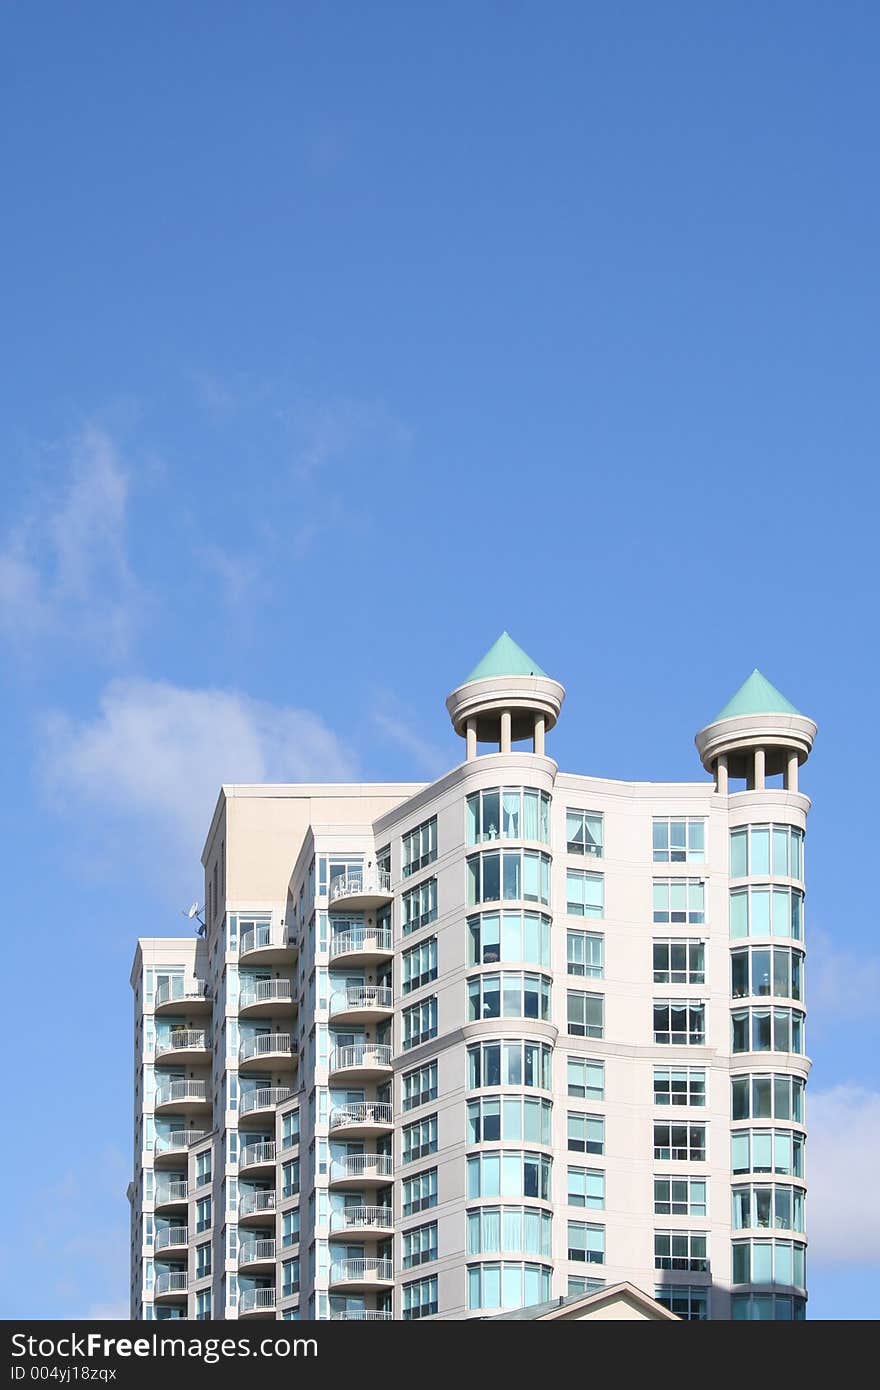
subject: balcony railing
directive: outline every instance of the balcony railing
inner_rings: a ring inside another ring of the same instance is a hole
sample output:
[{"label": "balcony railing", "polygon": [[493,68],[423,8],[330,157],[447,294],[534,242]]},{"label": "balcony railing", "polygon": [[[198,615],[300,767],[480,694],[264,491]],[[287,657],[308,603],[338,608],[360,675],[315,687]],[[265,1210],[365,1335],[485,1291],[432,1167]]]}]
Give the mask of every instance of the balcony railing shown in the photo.
[{"label": "balcony railing", "polygon": [[161,1084],[156,1088],[154,1104],[159,1105],[174,1102],[207,1102],[209,1098],[206,1080],[184,1079]]},{"label": "balcony railing", "polygon": [[335,1160],[331,1163],[330,1174],[331,1179],[364,1178],[370,1176],[391,1180],[393,1173],[393,1160],[391,1155],[385,1154],[366,1153],[350,1155]]},{"label": "balcony railing", "polygon": [[286,928],[265,923],[250,929],[241,934],[239,948],[239,957],[255,950],[268,948],[281,949],[288,949],[291,945]]},{"label": "balcony railing", "polygon": [[239,1313],[245,1313],[259,1311],[274,1311],[276,1306],[276,1290],[271,1288],[242,1289],[239,1298]]},{"label": "balcony railing", "polygon": [[253,1058],[281,1053],[293,1054],[292,1037],[291,1033],[271,1033],[258,1035],[242,1040],[239,1051],[239,1062]]},{"label": "balcony railing", "polygon": [[173,1226],[160,1229],[156,1232],[154,1244],[156,1253],[171,1246],[177,1246],[186,1245],[188,1240],[188,1226]]},{"label": "balcony railing", "polygon": [[188,1277],[186,1271],[173,1271],[171,1272],[162,1272],[156,1275],[154,1286],[155,1295],[170,1294],[187,1294]]},{"label": "balcony railing", "polygon": [[332,1213],[330,1231],[339,1231],[377,1227],[384,1229],[393,1229],[393,1215],[391,1207],[378,1205],[345,1207]]},{"label": "balcony railing", "polygon": [[186,1201],[188,1197],[189,1187],[187,1180],[174,1180],[166,1183],[157,1185],[155,1193],[154,1205],[161,1205],[176,1202]]},{"label": "balcony railing", "polygon": [[330,1282],[360,1282],[391,1281],[393,1277],[393,1264],[391,1259],[379,1257],[357,1257],[331,1262]]},{"label": "balcony railing", "polygon": [[348,873],[335,878],[330,885],[330,903],[342,898],[364,895],[388,896],[391,892],[391,874],[383,869]]},{"label": "balcony railing", "polygon": [[356,1044],[334,1049],[330,1057],[330,1070],[334,1071],[349,1068],[386,1068],[392,1066],[392,1047],[386,1044]]},{"label": "balcony railing", "polygon": [[240,1265],[252,1263],[263,1260],[274,1260],[276,1253],[276,1242],[274,1238],[260,1238],[242,1242],[239,1247],[238,1261]]},{"label": "balcony railing", "polygon": [[186,1151],[191,1145],[201,1141],[208,1137],[210,1130],[176,1130],[167,1135],[156,1134],[155,1149],[157,1153],[182,1152]]},{"label": "balcony railing", "polygon": [[390,987],[374,985],[347,987],[346,989],[333,992],[330,999],[330,1015],[344,1011],[360,1009],[391,1009],[393,1005],[393,991]]},{"label": "balcony railing", "polygon": [[393,1120],[393,1111],[392,1104],[388,1102],[369,1102],[353,1102],[343,1107],[334,1108],[330,1114],[330,1129],[360,1125],[391,1125]]},{"label": "balcony railing", "polygon": [[250,1143],[242,1147],[239,1156],[239,1168],[264,1164],[274,1163],[276,1158],[276,1144],[274,1140]]},{"label": "balcony railing", "polygon": [[288,1099],[294,1094],[292,1088],[286,1087],[260,1087],[246,1092],[240,1096],[239,1113],[243,1117],[250,1113],[271,1108]]},{"label": "balcony railing", "polygon": [[157,1058],[170,1052],[207,1049],[210,1045],[208,1034],[205,1030],[191,1029],[176,1029],[157,1041],[155,1052]]},{"label": "balcony railing", "polygon": [[279,978],[275,979],[254,981],[242,985],[239,997],[239,1008],[244,1008],[259,1003],[292,1002],[292,986],[289,980]]},{"label": "balcony railing", "polygon": [[276,1194],[274,1190],[259,1190],[251,1193],[240,1193],[239,1210],[239,1217],[257,1214],[274,1212],[276,1208]]},{"label": "balcony railing", "polygon": [[211,997],[205,981],[180,977],[163,981],[156,987],[154,1007],[171,1002],[204,1001]]},{"label": "balcony railing", "polygon": [[349,1320],[384,1321],[394,1319],[391,1310],[345,1310],[330,1313],[330,1320]]},{"label": "balcony railing", "polygon": [[347,931],[335,933],[331,938],[330,947],[331,959],[349,954],[370,953],[392,953],[392,933],[390,929],[353,928]]}]

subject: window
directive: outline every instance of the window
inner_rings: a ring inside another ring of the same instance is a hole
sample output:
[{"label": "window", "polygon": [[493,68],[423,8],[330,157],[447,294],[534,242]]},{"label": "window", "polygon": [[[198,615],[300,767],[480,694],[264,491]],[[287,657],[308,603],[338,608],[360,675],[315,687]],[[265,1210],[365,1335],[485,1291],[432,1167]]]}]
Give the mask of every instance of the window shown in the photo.
[{"label": "window", "polygon": [[200,1278],[205,1277],[211,1274],[212,1270],[211,1245],[209,1241],[197,1246],[195,1251],[196,1261],[196,1265],[195,1278]]},{"label": "window", "polygon": [[684,1270],[692,1272],[707,1272],[709,1267],[707,1252],[708,1236],[704,1233],[672,1232],[655,1232],[654,1243],[655,1254],[654,1267],[661,1270]]},{"label": "window", "polygon": [[501,1098],[486,1097],[468,1102],[467,1110],[468,1128],[467,1142],[471,1144],[504,1141],[522,1141],[550,1145],[552,1106],[550,1101],[519,1096],[505,1096]]},{"label": "window", "polygon": [[774,1293],[753,1294],[735,1294],[732,1298],[732,1320],[804,1320],[806,1316],[806,1299]]},{"label": "window", "polygon": [[706,1074],[704,1070],[692,1068],[662,1069],[655,1068],[653,1077],[654,1105],[691,1106],[706,1106]]},{"label": "window", "polygon": [[196,1297],[196,1320],[210,1320],[212,1317],[212,1308],[211,1289],[207,1288],[197,1292]]},{"label": "window", "polygon": [[283,1214],[282,1223],[282,1245],[287,1247],[298,1243],[300,1238],[300,1211],[298,1206]]},{"label": "window", "polygon": [[550,844],[550,796],[545,792],[529,788],[491,788],[468,795],[466,816],[467,844],[472,845],[499,839],[512,840],[527,840]]},{"label": "window", "polygon": [[552,1214],[548,1211],[526,1207],[484,1207],[467,1211],[467,1254],[521,1253],[538,1255],[547,1258],[552,1257]]},{"label": "window", "polygon": [[802,1054],[804,1050],[803,1023],[804,1015],[798,1010],[782,1008],[747,1008],[733,1011],[732,1016],[732,1049],[734,1053],[772,1051]]},{"label": "window", "polygon": [[437,979],[438,969],[437,936],[432,936],[402,954],[402,990],[404,994],[411,992]]},{"label": "window", "polygon": [[429,1278],[405,1284],[402,1289],[402,1320],[415,1320],[436,1315],[438,1311],[438,1280],[436,1275]]},{"label": "window", "polygon": [[701,879],[654,879],[653,884],[653,921],[657,924],[682,924],[701,925],[705,923],[705,885]]},{"label": "window", "polygon": [[432,877],[405,893],[402,898],[403,935],[407,935],[437,919],[438,914],[437,901],[437,879]]},{"label": "window", "polygon": [[770,1130],[742,1130],[733,1132],[731,1166],[734,1174],[749,1173],[771,1173],[802,1178],[804,1171],[804,1137],[796,1131],[774,1129]]},{"label": "window", "polygon": [[487,1151],[467,1157],[467,1195],[469,1199],[504,1196],[532,1198],[550,1202],[551,1196],[552,1159],[537,1152],[503,1151]]},{"label": "window", "polygon": [[732,830],[730,836],[730,877],[762,876],[787,877],[799,880],[803,878],[803,852],[804,832],[796,827],[784,825],[756,825]]},{"label": "window", "polygon": [[604,1062],[592,1061],[570,1056],[567,1060],[567,1094],[572,1097],[594,1100],[604,1100]]},{"label": "window", "polygon": [[402,1016],[402,1049],[407,1050],[435,1037],[437,1033],[437,1000],[435,995],[403,1010]]},{"label": "window", "polygon": [[804,1193],[801,1189],[786,1185],[750,1185],[733,1188],[732,1227],[737,1230],[760,1229],[779,1229],[804,1232]]},{"label": "window", "polygon": [[501,974],[484,974],[468,980],[468,1016],[470,1020],[510,1017],[548,1020],[550,1016],[551,984],[548,977],[517,972],[505,972]]},{"label": "window", "polygon": [[578,1167],[569,1167],[567,1173],[567,1199],[570,1206],[594,1209],[605,1209],[605,1176],[602,1171]]},{"label": "window", "polygon": [[790,937],[799,940],[803,939],[803,892],[795,888],[770,886],[737,889],[730,892],[730,937],[734,939],[756,936]]},{"label": "window", "polygon": [[468,1065],[468,1088],[472,1090],[502,1086],[518,1086],[549,1091],[551,1087],[552,1049],[549,1044],[516,1039],[508,1041],[489,1041],[469,1046],[467,1051]]},{"label": "window", "polygon": [[805,1249],[803,1245],[789,1241],[765,1240],[733,1241],[733,1284],[783,1285],[802,1288],[806,1286],[805,1259]]},{"label": "window", "polygon": [[701,818],[679,817],[658,817],[653,819],[652,833],[653,851],[653,861],[659,863],[705,863],[705,820]]},{"label": "window", "polygon": [[804,1093],[805,1083],[802,1078],[785,1075],[754,1075],[734,1077],[731,1082],[731,1114],[733,1121],[751,1118],[792,1120],[802,1124],[804,1120]]},{"label": "window", "polygon": [[566,911],[571,915],[594,918],[601,918],[604,914],[604,875],[576,869],[568,869],[566,873]]},{"label": "window", "polygon": [[285,1149],[292,1147],[299,1143],[300,1129],[299,1109],[285,1113],[282,1117],[282,1144]]},{"label": "window", "polygon": [[438,1196],[437,1169],[433,1168],[407,1178],[403,1181],[402,1198],[402,1215],[406,1217],[414,1215],[421,1211],[437,1206]]},{"label": "window", "polygon": [[549,967],[551,963],[550,948],[550,918],[544,914],[530,911],[509,910],[502,913],[490,912],[468,918],[468,963],[472,965],[506,963],[529,963]]},{"label": "window", "polygon": [[484,853],[467,858],[467,903],[473,905],[483,902],[520,899],[548,904],[550,899],[550,855],[532,851],[511,851]]},{"label": "window", "polygon": [[760,997],[772,996],[799,1000],[803,999],[803,952],[790,947],[770,946],[739,949],[731,952],[731,993],[733,998]]},{"label": "window", "polygon": [[416,827],[402,837],[402,878],[407,878],[437,859],[437,820],[436,816]]},{"label": "window", "polygon": [[405,1111],[436,1100],[438,1092],[438,1062],[434,1060],[412,1071],[404,1073],[402,1080],[402,1106]]},{"label": "window", "polygon": [[566,809],[566,837],[568,853],[601,858],[603,854],[604,837],[603,832],[603,817],[601,813],[572,809]]},{"label": "window", "polygon": [[660,1215],[667,1215],[705,1217],[707,1213],[707,1183],[704,1179],[654,1177],[654,1213]]},{"label": "window", "polygon": [[704,1286],[677,1285],[663,1284],[655,1289],[656,1300],[683,1320],[708,1320],[708,1289]]},{"label": "window", "polygon": [[655,1001],[653,1007],[653,1027],[655,1043],[673,1045],[703,1045],[705,1041],[705,1006],[702,1002],[680,1001]]},{"label": "window", "polygon": [[600,1155],[604,1153],[604,1132],[605,1122],[603,1117],[576,1112],[569,1112],[567,1118],[567,1146],[569,1151],[587,1153]]},{"label": "window", "polygon": [[290,1297],[298,1293],[300,1288],[300,1265],[299,1256],[282,1262],[282,1298]]},{"label": "window", "polygon": [[604,938],[600,935],[570,930],[567,933],[567,970],[569,974],[591,978],[602,978],[604,974]]},{"label": "window", "polygon": [[403,1269],[409,1269],[425,1263],[433,1262],[438,1258],[437,1237],[438,1228],[436,1221],[428,1224],[410,1229],[403,1233],[402,1241],[403,1259]]},{"label": "window", "polygon": [[210,1229],[212,1222],[212,1205],[210,1196],[197,1201],[196,1206],[196,1232],[200,1233]]},{"label": "window", "polygon": [[572,1261],[599,1264],[605,1264],[605,1227],[574,1221],[568,1221],[568,1259]]},{"label": "window", "polygon": [[569,1275],[567,1282],[567,1296],[582,1295],[587,1295],[601,1291],[605,1286],[605,1280]]},{"label": "window", "polygon": [[286,1199],[297,1195],[300,1190],[300,1159],[284,1162],[282,1166],[282,1198]]},{"label": "window", "polygon": [[604,1034],[604,996],[600,994],[593,994],[569,990],[567,994],[567,1030],[570,1035],[602,1038]]},{"label": "window", "polygon": [[437,1151],[438,1140],[437,1135],[437,1116],[435,1114],[403,1127],[402,1138],[402,1162],[407,1163]]},{"label": "window", "polygon": [[486,1309],[513,1309],[549,1301],[552,1268],[537,1264],[504,1262],[500,1263],[484,1263],[467,1266],[468,1306],[469,1310]]},{"label": "window", "polygon": [[210,1150],[205,1152],[199,1153],[196,1157],[196,1182],[199,1187],[209,1184],[212,1179],[212,1154]]},{"label": "window", "polygon": [[653,943],[653,975],[654,983],[667,984],[705,984],[705,946],[702,941],[679,939],[677,940],[658,940]]},{"label": "window", "polygon": [[697,1161],[706,1161],[706,1126],[702,1124],[680,1124],[654,1123],[654,1158],[658,1160]]}]

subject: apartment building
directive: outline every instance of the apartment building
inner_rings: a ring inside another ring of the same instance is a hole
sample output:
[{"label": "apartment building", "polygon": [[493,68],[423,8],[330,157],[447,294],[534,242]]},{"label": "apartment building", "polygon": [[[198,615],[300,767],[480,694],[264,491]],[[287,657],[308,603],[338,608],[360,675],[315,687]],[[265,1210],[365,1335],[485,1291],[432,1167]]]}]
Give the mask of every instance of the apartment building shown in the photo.
[{"label": "apartment building", "polygon": [[433,784],[223,786],[204,846],[204,932],[197,937],[140,939],[134,959],[134,1176],[130,1186],[132,1318],[407,1320],[479,1318],[628,1283],[688,1319],[800,1319],[806,1315],[805,1218],[804,838],[809,801],[797,784],[817,728],[756,671],[695,740],[706,778],[686,783],[621,782],[561,771],[546,749],[566,692],[504,634],[446,701],[465,759]]}]

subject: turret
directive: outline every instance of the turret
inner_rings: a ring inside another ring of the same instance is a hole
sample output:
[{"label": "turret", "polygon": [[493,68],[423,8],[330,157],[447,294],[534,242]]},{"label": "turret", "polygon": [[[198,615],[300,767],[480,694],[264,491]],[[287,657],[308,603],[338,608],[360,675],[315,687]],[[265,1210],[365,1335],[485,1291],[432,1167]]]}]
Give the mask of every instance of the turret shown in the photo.
[{"label": "turret", "polygon": [[513,742],[531,739],[533,752],[542,756],[545,752],[545,735],[557,722],[565,694],[564,687],[545,673],[513,640],[505,630],[462,684],[448,696],[446,703],[455,732],[467,740],[467,761],[476,759],[478,742],[497,744],[500,753],[509,753]]},{"label": "turret", "polygon": [[798,768],[809,756],[817,730],[817,723],[801,713],[756,668],[717,716],[696,735],[695,741],[704,769],[714,776],[717,792],[727,795],[730,778],[745,778],[747,790],[764,790],[767,778],[782,774],[784,789],[798,791]]}]

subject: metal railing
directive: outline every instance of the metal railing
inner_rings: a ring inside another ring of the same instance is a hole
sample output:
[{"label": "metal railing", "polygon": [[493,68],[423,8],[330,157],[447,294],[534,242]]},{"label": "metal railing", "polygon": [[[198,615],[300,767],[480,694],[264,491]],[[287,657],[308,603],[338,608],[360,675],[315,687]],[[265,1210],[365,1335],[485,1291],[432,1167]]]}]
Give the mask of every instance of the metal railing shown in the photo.
[{"label": "metal railing", "polygon": [[390,987],[374,985],[346,987],[331,994],[329,1009],[331,1015],[344,1011],[362,1009],[391,1009],[393,1005],[393,992]]},{"label": "metal railing", "polygon": [[368,953],[391,953],[393,949],[391,929],[354,928],[333,934],[330,943],[330,959],[349,954]]},{"label": "metal railing", "polygon": [[174,1102],[205,1102],[209,1100],[206,1080],[184,1079],[160,1084],[156,1090],[154,1102],[156,1106]]},{"label": "metal railing", "polygon": [[204,1030],[180,1028],[173,1030],[161,1039],[157,1040],[155,1054],[157,1058],[166,1053],[185,1050],[199,1050],[208,1049],[210,1045],[208,1033]]},{"label": "metal railing", "polygon": [[170,1294],[187,1294],[188,1277],[186,1271],[159,1272],[155,1277],[154,1290],[155,1295]]},{"label": "metal railing", "polygon": [[276,1208],[276,1194],[274,1190],[258,1190],[250,1193],[240,1193],[239,1208],[239,1217],[263,1213],[274,1212]]},{"label": "metal railing", "polygon": [[188,1197],[189,1187],[187,1180],[173,1180],[163,1184],[157,1184],[154,1201],[154,1205],[158,1206],[169,1203],[186,1201]]},{"label": "metal railing", "polygon": [[154,1008],[169,1002],[205,1001],[211,997],[206,982],[195,979],[186,979],[180,977],[160,982],[155,991]]},{"label": "metal railing", "polygon": [[343,1107],[334,1108],[330,1113],[329,1125],[331,1129],[359,1125],[391,1125],[393,1121],[393,1110],[391,1102],[353,1102]]},{"label": "metal railing", "polygon": [[393,1175],[393,1158],[388,1154],[367,1153],[350,1155],[334,1160],[330,1167],[330,1181],[351,1178],[361,1179],[372,1176],[382,1179],[391,1179]]},{"label": "metal railing", "polygon": [[389,1310],[346,1310],[330,1313],[330,1320],[355,1320],[378,1321],[393,1320],[393,1313]]},{"label": "metal railing", "polygon": [[362,871],[355,871],[339,876],[332,881],[330,887],[330,903],[334,902],[341,898],[364,895],[372,895],[391,896],[391,875],[388,871],[373,869]]},{"label": "metal railing", "polygon": [[261,1057],[278,1053],[293,1054],[292,1037],[291,1033],[271,1033],[257,1035],[241,1040],[239,1052],[239,1062],[256,1057]]},{"label": "metal railing", "polygon": [[365,1044],[351,1045],[335,1049],[331,1052],[329,1065],[331,1071],[353,1068],[386,1068],[392,1066],[392,1049],[389,1044]]},{"label": "metal railing", "polygon": [[331,1262],[330,1275],[330,1282],[366,1282],[391,1281],[393,1277],[393,1263],[391,1259],[379,1257],[356,1257]]},{"label": "metal railing", "polygon": [[259,1087],[241,1094],[239,1105],[239,1115],[244,1116],[253,1112],[271,1108],[281,1103],[295,1094],[291,1087]]},{"label": "metal railing", "polygon": [[330,1231],[343,1231],[353,1229],[374,1228],[391,1229],[393,1225],[393,1213],[391,1207],[378,1205],[344,1207],[332,1213]]},{"label": "metal railing", "polygon": [[276,1158],[276,1144],[274,1140],[269,1140],[249,1144],[242,1147],[239,1156],[239,1168],[262,1164],[274,1163]]},{"label": "metal railing", "polygon": [[288,949],[292,944],[284,927],[277,927],[269,923],[261,924],[242,933],[239,945],[239,957],[258,949],[272,948],[279,949]]},{"label": "metal railing", "polygon": [[244,1008],[254,1004],[276,1002],[292,1002],[292,986],[289,980],[278,978],[274,979],[253,981],[243,984],[239,996],[239,1009]]},{"label": "metal railing", "polygon": [[274,1311],[276,1304],[276,1290],[271,1288],[242,1289],[239,1298],[239,1313],[245,1313],[259,1311]]},{"label": "metal railing", "polygon": [[176,1130],[166,1135],[156,1134],[155,1151],[159,1153],[176,1153],[186,1151],[191,1145],[201,1141],[208,1137],[210,1130]]},{"label": "metal railing", "polygon": [[276,1242],[274,1238],[258,1238],[242,1242],[239,1247],[238,1261],[239,1265],[248,1264],[263,1260],[274,1260],[276,1253]]},{"label": "metal railing", "polygon": [[172,1246],[185,1246],[188,1241],[188,1226],[173,1226],[160,1229],[156,1232],[154,1244],[157,1252]]}]

